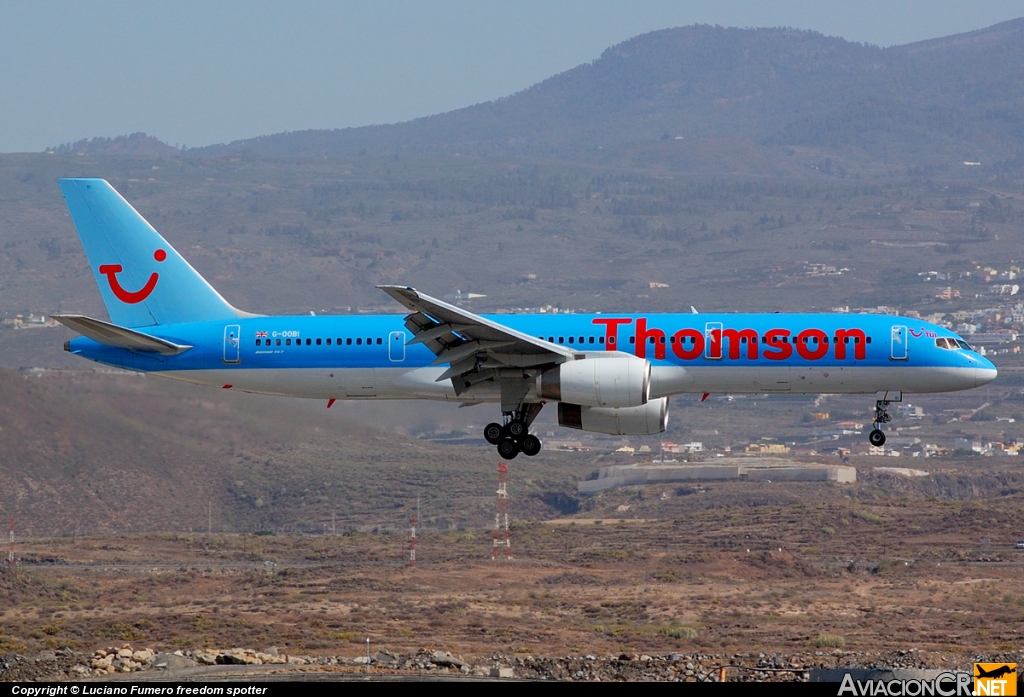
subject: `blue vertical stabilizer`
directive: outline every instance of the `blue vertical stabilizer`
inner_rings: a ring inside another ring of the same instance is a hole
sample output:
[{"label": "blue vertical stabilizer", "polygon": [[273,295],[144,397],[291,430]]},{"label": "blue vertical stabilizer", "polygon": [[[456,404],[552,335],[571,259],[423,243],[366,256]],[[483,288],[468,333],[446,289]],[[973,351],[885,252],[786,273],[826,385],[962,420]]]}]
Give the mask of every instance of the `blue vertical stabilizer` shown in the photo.
[{"label": "blue vertical stabilizer", "polygon": [[160,324],[173,324],[237,318],[241,315],[197,272],[167,242],[142,216],[103,179],[61,179],[59,183],[112,322],[122,327],[142,327]]}]

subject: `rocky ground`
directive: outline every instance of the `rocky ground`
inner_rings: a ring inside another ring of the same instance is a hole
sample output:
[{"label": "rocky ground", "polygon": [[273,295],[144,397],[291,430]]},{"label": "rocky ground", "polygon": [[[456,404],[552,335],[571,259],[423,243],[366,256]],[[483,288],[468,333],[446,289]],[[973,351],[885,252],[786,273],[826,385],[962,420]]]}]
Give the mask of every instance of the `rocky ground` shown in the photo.
[{"label": "rocky ground", "polygon": [[273,648],[262,651],[242,648],[165,653],[149,648],[137,649],[127,644],[86,653],[63,648],[29,657],[13,653],[0,658],[0,681],[138,680],[215,677],[217,666],[247,666],[246,676],[255,678],[271,669],[324,674],[418,675],[429,674],[457,679],[463,676],[571,681],[659,681],[706,682],[790,682],[809,681],[815,669],[858,668],[889,670],[912,669],[954,669],[971,672],[973,662],[1018,661],[1017,654],[979,654],[950,661],[950,657],[916,650],[891,652],[819,651],[796,654],[742,654],[670,653],[666,655],[633,654],[550,657],[496,653],[468,659],[446,651],[422,649],[415,653],[399,653],[384,649],[354,657],[327,655],[287,655]]},{"label": "rocky ground", "polygon": [[[416,568],[408,566],[408,539],[398,534],[288,535],[159,534],[39,539],[18,545],[20,565],[0,576],[0,679],[142,679],[167,673],[274,675],[297,671],[331,675],[369,673],[480,678],[502,669],[521,679],[598,680],[717,680],[722,665],[728,680],[806,680],[814,669],[859,668],[969,669],[979,657],[1018,663],[1024,644],[1024,558],[992,531],[1014,531],[1020,521],[1020,493],[974,501],[872,497],[847,487],[785,487],[785,495],[808,494],[795,504],[778,501],[766,484],[760,506],[726,505],[737,487],[723,486],[676,498],[704,497],[707,508],[665,519],[571,519],[514,526],[512,560],[490,558],[491,536],[485,531],[427,531],[419,537]],[[674,491],[648,488],[630,500],[642,507]],[[366,638],[371,639],[371,661],[366,663]]]}]

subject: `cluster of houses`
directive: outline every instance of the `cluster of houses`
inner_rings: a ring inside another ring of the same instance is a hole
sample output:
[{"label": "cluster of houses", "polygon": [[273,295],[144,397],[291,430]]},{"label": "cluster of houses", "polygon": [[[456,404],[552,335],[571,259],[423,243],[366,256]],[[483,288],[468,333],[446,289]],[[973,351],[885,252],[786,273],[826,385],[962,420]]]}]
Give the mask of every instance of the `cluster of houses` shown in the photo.
[{"label": "cluster of houses", "polygon": [[12,317],[7,317],[0,321],[0,327],[17,329],[47,327],[54,327],[59,326],[59,323],[47,316],[30,313],[28,315],[18,314]]}]

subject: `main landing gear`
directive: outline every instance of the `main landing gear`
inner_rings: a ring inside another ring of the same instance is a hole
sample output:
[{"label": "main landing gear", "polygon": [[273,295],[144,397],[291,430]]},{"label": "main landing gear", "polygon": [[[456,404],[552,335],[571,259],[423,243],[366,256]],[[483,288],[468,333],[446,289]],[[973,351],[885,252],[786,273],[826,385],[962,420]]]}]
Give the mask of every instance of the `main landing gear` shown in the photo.
[{"label": "main landing gear", "polygon": [[529,432],[529,428],[542,406],[541,404],[528,404],[519,410],[502,414],[504,425],[492,422],[484,428],[484,438],[491,444],[496,446],[499,456],[506,460],[513,460],[520,452],[531,457],[536,455],[542,450],[542,443],[540,439]]},{"label": "main landing gear", "polygon": [[891,401],[883,400],[877,400],[873,420],[873,429],[869,434],[869,442],[874,446],[878,447],[884,445],[886,438],[884,432],[880,429],[880,425],[891,422],[892,418],[888,411],[888,407]]}]

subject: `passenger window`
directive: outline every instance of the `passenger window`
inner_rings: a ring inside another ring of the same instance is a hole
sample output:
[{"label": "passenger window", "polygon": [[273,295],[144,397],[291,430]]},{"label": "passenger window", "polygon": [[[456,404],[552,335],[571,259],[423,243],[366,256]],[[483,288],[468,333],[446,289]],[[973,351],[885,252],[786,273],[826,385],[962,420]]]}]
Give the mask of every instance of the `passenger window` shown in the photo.
[{"label": "passenger window", "polygon": [[289,346],[291,345],[291,339],[289,338],[290,339],[286,339],[286,345]]},{"label": "passenger window", "polygon": [[326,341],[326,345],[330,346],[332,344],[332,340],[331,338],[327,338]]},{"label": "passenger window", "polygon": [[352,338],[347,338],[345,341],[346,345],[352,345]]},{"label": "passenger window", "polygon": [[380,337],[379,336],[376,340],[377,345],[381,345],[382,343],[382,338]]},{"label": "passenger window", "polygon": [[[870,336],[866,338],[866,343],[869,344],[870,344],[872,340]],[[855,337],[855,343],[859,343],[859,337]]]},{"label": "passenger window", "polygon": [[579,343],[582,344],[584,343],[584,338],[585,337],[581,336],[579,338]]},{"label": "passenger window", "polygon": [[559,338],[558,336],[558,343],[560,344],[564,343],[564,337],[560,336]]},{"label": "passenger window", "polygon": [[373,342],[371,337],[366,339],[366,344],[368,345],[372,345]]},{"label": "passenger window", "polygon": [[305,341],[306,345],[308,346],[312,345],[312,341],[311,338],[307,338]]},{"label": "passenger window", "polygon": [[358,345],[362,345],[362,338],[357,338],[356,340],[356,344]]},{"label": "passenger window", "polygon": [[574,343],[574,337],[570,336],[569,338],[568,336],[568,343],[570,344]]},{"label": "passenger window", "polygon": [[281,344],[281,339],[277,338],[275,343],[276,343],[277,346],[280,346]]},{"label": "passenger window", "polygon": [[317,346],[319,346],[322,344],[322,340],[319,338],[317,338],[315,343],[316,343]]},{"label": "passenger window", "polygon": [[589,339],[588,343],[593,344],[595,343],[595,340],[593,336],[590,336]]},{"label": "passenger window", "polygon": [[632,344],[634,344],[636,340],[635,336],[631,336],[629,339],[629,343]]},{"label": "passenger window", "polygon": [[598,341],[600,344],[604,344],[604,337],[598,337]]},{"label": "passenger window", "polygon": [[554,337],[550,336],[549,336],[547,340],[550,343],[554,343]]}]

